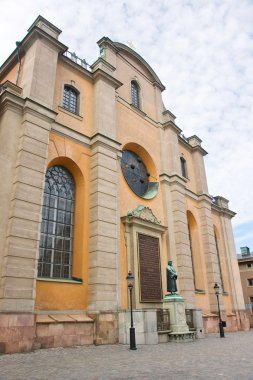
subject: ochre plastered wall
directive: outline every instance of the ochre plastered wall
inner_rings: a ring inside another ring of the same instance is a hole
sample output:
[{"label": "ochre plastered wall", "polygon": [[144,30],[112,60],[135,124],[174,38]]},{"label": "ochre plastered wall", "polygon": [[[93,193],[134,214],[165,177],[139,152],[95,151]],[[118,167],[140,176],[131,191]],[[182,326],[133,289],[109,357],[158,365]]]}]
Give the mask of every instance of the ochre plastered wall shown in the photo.
[{"label": "ochre plastered wall", "polygon": [[[208,287],[206,277],[206,270],[205,259],[203,251],[203,240],[201,235],[200,226],[201,221],[199,216],[198,207],[198,203],[191,198],[187,197],[186,201],[187,205],[187,219],[190,226],[191,235],[192,243],[192,252],[194,264],[195,284],[195,299],[196,307],[205,310],[209,310],[210,306],[208,292]],[[204,293],[198,293],[198,290],[204,291]]]},{"label": "ochre plastered wall", "polygon": [[56,165],[61,165],[67,168],[70,172],[75,180],[76,188],[75,221],[74,237],[73,268],[72,276],[84,279],[82,284],[78,284],[59,282],[37,280],[36,293],[36,309],[53,310],[63,310],[67,309],[80,310],[87,308],[88,261],[88,224],[89,197],[88,186],[90,179],[89,164],[90,154],[89,149],[68,139],[51,132],[50,138],[48,162],[48,167]]},{"label": "ochre plastered wall", "polygon": [[214,232],[215,232],[217,239],[219,253],[221,269],[222,272],[223,288],[224,293],[222,298],[222,302],[224,305],[224,309],[231,312],[233,311],[233,304],[231,296],[232,291],[228,274],[228,258],[226,257],[225,244],[222,231],[221,225],[221,221],[220,217],[217,213],[213,213]]},{"label": "ochre plastered wall", "polygon": [[187,177],[186,188],[193,192],[196,192],[196,185],[194,169],[194,165],[192,155],[188,147],[188,149],[182,144],[184,143],[179,143],[179,150],[180,156],[182,156],[186,161],[187,173]]},{"label": "ochre plastered wall", "polygon": [[152,78],[150,74],[145,67],[135,60],[128,55],[122,53],[117,55],[117,65],[116,76],[123,84],[117,91],[120,97],[130,104],[132,103],[131,94],[131,81],[134,80],[138,83],[139,88],[140,104],[140,110],[144,112],[147,116],[153,120],[157,121],[157,109],[156,88],[153,84],[154,78]]},{"label": "ochre plastered wall", "polygon": [[13,83],[16,84],[18,69],[18,64],[14,65],[12,69],[7,73],[6,74],[1,80],[1,83],[3,83],[7,80],[8,80]]},{"label": "ochre plastered wall", "polygon": [[[59,123],[67,126],[76,131],[84,134],[90,137],[92,135],[93,117],[93,103],[94,89],[92,81],[88,74],[81,74],[80,71],[59,59],[57,67],[54,101],[54,109],[58,114],[56,120]],[[64,85],[71,85],[79,91],[79,112],[77,116],[66,111],[62,108],[62,102]]]}]

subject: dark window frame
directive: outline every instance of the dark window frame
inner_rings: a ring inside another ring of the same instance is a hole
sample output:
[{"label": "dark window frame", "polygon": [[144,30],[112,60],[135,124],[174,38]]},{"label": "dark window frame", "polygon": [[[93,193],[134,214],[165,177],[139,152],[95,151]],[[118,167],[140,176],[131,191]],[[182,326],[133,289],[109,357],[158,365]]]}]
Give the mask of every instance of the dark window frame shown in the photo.
[{"label": "dark window frame", "polygon": [[132,80],[131,83],[131,97],[132,105],[137,108],[140,109],[140,88],[137,82],[138,81]]},{"label": "dark window frame", "polygon": [[44,198],[42,210],[42,219],[39,249],[38,272],[38,277],[44,278],[63,279],[72,279],[73,244],[74,230],[75,191],[75,182],[70,172],[64,166],[53,166],[47,170],[45,177]]},{"label": "dark window frame", "polygon": [[64,87],[63,92],[62,107],[69,112],[70,112],[76,115],[79,115],[79,103],[80,93],[77,89],[70,85],[65,84]]},{"label": "dark window frame", "polygon": [[187,179],[188,179],[188,175],[187,166],[186,160],[182,155],[180,158],[181,172],[182,176]]}]

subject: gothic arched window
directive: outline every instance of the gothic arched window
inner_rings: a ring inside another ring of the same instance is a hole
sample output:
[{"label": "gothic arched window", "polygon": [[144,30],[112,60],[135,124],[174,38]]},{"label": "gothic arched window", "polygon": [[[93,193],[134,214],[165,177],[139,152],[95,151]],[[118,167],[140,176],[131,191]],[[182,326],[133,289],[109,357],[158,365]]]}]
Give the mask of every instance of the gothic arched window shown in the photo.
[{"label": "gothic arched window", "polygon": [[63,99],[63,108],[73,113],[78,114],[78,99],[79,95],[78,91],[73,88],[73,87],[66,85],[64,86]]},{"label": "gothic arched window", "polygon": [[45,178],[44,198],[43,202],[41,231],[39,251],[38,274],[39,277],[59,278],[71,278],[72,274],[73,237],[74,223],[75,191],[75,184],[72,176],[67,169],[61,166],[53,166],[47,170]]},{"label": "gothic arched window", "polygon": [[139,87],[136,81],[132,81],[131,84],[131,91],[132,105],[133,105],[138,108],[140,108],[139,89]]}]

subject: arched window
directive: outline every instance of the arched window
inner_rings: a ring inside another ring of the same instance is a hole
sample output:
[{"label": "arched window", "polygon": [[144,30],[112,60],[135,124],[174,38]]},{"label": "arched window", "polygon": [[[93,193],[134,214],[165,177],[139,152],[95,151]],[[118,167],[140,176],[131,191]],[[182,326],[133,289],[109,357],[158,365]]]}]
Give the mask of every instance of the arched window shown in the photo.
[{"label": "arched window", "polygon": [[192,267],[193,278],[195,290],[196,290],[196,280],[195,273],[194,262],[193,257],[192,240],[191,232],[189,222],[188,220],[188,233],[190,245],[190,251],[191,255]]},{"label": "arched window", "polygon": [[77,90],[76,91],[73,87],[66,85],[64,86],[63,101],[63,108],[64,108],[70,112],[77,114],[78,114],[78,98],[79,94]]},{"label": "arched window", "polygon": [[188,209],[187,213],[188,231],[191,259],[193,279],[195,290],[198,293],[204,291],[205,287],[204,279],[203,274],[203,268],[201,256],[202,256],[198,225],[196,220],[193,214]]},{"label": "arched window", "polygon": [[180,159],[181,168],[181,172],[182,176],[186,178],[188,177],[187,172],[187,167],[185,158],[181,156]]},{"label": "arched window", "polygon": [[139,87],[136,81],[132,81],[131,84],[131,89],[132,105],[133,105],[138,108],[140,108],[139,90]]},{"label": "arched window", "polygon": [[39,251],[38,274],[39,277],[61,278],[71,278],[72,274],[73,235],[74,223],[75,189],[75,185],[74,180],[68,170],[61,166],[53,166],[47,170],[45,178],[44,198],[43,202],[41,231]]}]

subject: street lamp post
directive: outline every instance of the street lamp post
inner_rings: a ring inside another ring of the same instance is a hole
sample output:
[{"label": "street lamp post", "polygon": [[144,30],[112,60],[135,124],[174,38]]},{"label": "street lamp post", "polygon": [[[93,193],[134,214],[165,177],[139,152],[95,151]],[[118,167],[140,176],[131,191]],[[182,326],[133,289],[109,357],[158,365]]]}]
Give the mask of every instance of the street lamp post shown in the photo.
[{"label": "street lamp post", "polygon": [[216,283],[215,282],[214,288],[217,299],[218,308],[219,320],[219,326],[220,338],[224,338],[225,337],[224,333],[223,322],[221,318],[220,306],[219,299],[219,290],[220,288],[218,284]]},{"label": "street lamp post", "polygon": [[131,317],[130,334],[130,350],[136,350],[135,332],[135,329],[133,325],[133,316],[132,301],[132,297],[133,283],[134,277],[130,269],[126,278],[128,286],[130,297],[130,313]]}]

